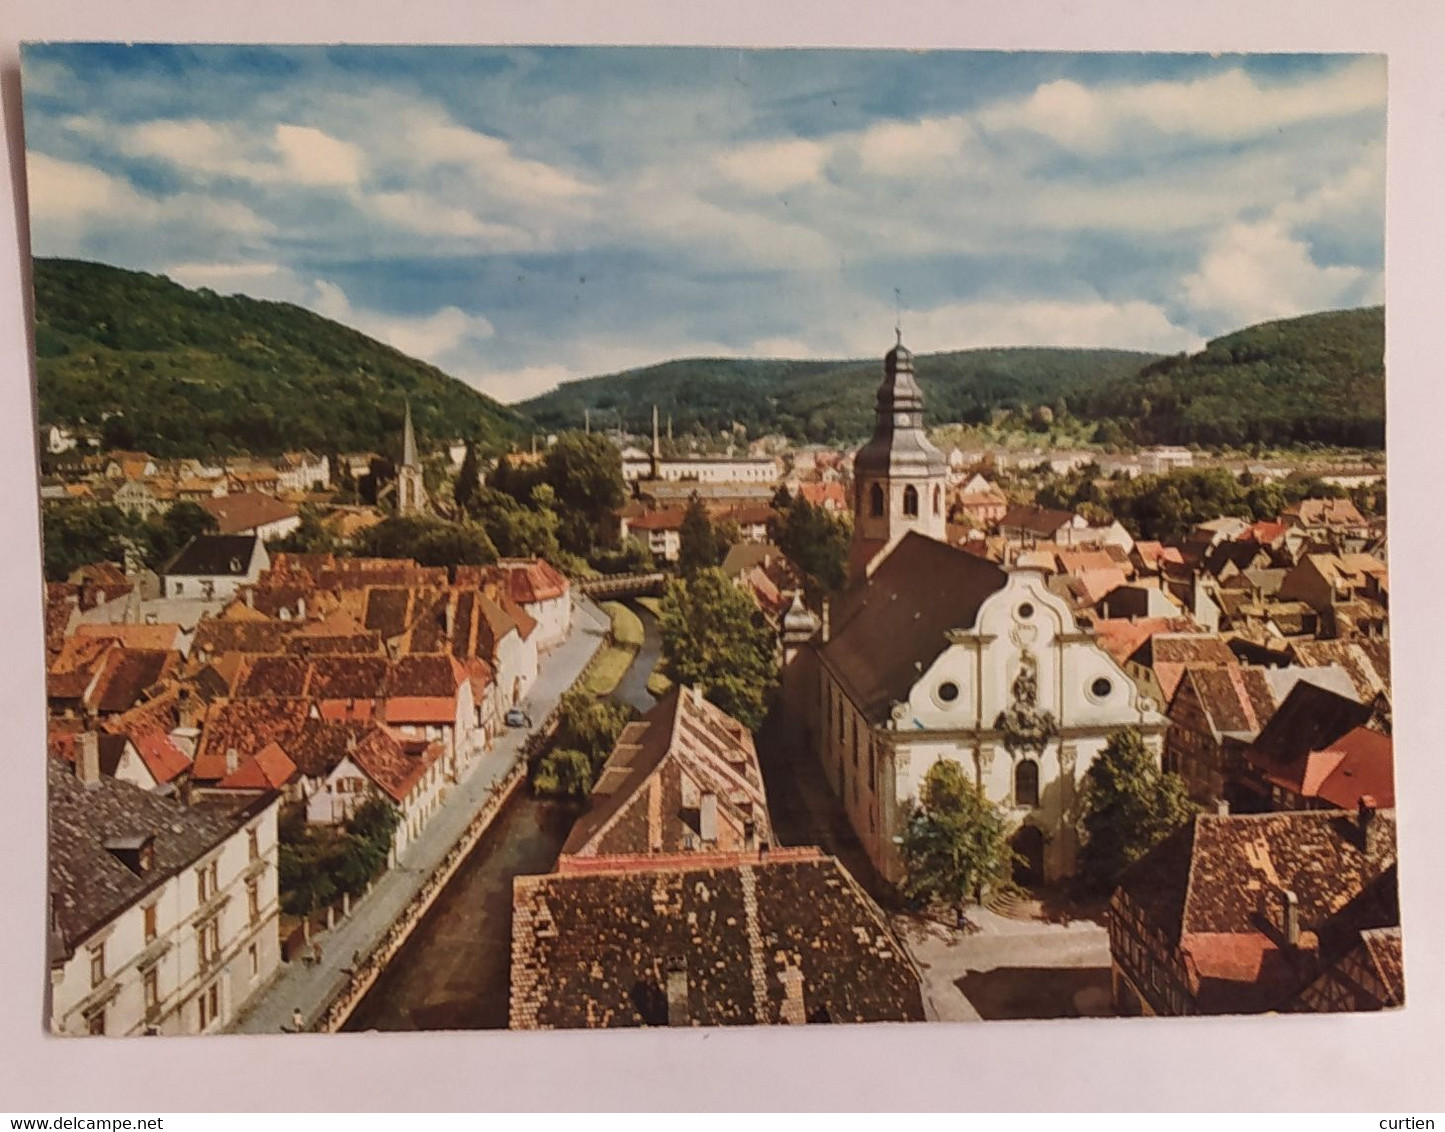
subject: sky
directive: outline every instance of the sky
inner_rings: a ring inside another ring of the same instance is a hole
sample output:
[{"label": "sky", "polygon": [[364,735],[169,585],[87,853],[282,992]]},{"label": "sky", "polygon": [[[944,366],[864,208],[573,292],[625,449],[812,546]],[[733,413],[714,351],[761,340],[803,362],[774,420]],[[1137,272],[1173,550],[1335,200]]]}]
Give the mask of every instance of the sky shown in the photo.
[{"label": "sky", "polygon": [[364,331],[511,404],[577,378],[691,356],[868,357],[892,346],[896,321],[915,353],[1014,345],[1105,346],[1175,353],[1259,320],[1383,301],[1385,62],[1383,56],[1203,55],[640,48],[248,47],[40,44],[24,48],[23,83],[32,251],[162,273],[185,285],[296,303]]}]

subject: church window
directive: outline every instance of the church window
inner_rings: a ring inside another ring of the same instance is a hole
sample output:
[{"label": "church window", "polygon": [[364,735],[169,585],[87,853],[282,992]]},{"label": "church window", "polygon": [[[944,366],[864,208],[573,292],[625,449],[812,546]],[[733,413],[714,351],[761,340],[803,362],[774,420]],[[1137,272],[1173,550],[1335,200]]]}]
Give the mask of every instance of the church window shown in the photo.
[{"label": "church window", "polygon": [[1021,620],[1026,620],[1032,617],[1034,613],[1034,606],[1028,602],[1023,602],[1017,609],[1017,617]]},{"label": "church window", "polygon": [[960,692],[959,686],[956,682],[949,680],[941,683],[937,689],[937,697],[939,701],[945,704],[950,704],[958,699]]},{"label": "church window", "polygon": [[1097,700],[1106,700],[1112,691],[1112,683],[1107,677],[1099,677],[1094,680],[1090,686],[1090,693],[1093,698]]},{"label": "church window", "polygon": [[940,486],[935,486],[933,490],[933,513],[936,517],[941,514],[942,496]]},{"label": "church window", "polygon": [[1037,761],[1030,759],[1023,759],[1015,766],[1014,783],[1015,806],[1037,807],[1039,803],[1039,767]]},{"label": "church window", "polygon": [[906,517],[917,517],[919,513],[919,496],[916,487],[910,484],[905,488],[903,496],[903,512]]},{"label": "church window", "polygon": [[884,493],[881,485],[874,483],[870,489],[870,514],[874,517],[879,517],[883,515],[884,511]]}]

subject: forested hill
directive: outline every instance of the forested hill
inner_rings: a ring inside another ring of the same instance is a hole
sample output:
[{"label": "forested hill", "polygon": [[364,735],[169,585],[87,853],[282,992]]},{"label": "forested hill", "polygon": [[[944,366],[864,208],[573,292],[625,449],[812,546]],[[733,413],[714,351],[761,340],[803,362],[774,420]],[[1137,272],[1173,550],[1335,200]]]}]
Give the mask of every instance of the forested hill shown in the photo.
[{"label": "forested hill", "polygon": [[1140,442],[1225,445],[1313,443],[1383,449],[1385,408],[1383,307],[1327,312],[1260,324],[1211,341],[1199,354],[1173,356],[1153,362],[1136,375],[1109,382],[1078,405],[1079,414],[1099,419],[1117,419]]},{"label": "forested hill", "polygon": [[[769,359],[683,359],[631,371],[575,381],[516,407],[547,429],[580,426],[586,409],[592,411],[594,425],[610,426],[618,420],[635,431],[645,426],[654,403],[678,432],[716,431],[740,422],[754,436],[775,432],[810,441],[858,440],[872,432],[874,396],[881,377],[882,348],[875,359],[801,362]],[[1022,409],[1064,401],[1067,406],[1086,393],[1110,381],[1132,375],[1160,356],[1132,351],[1049,348],[972,350],[915,356],[915,366],[931,422],[982,422],[996,409]]]},{"label": "forested hill", "polygon": [[184,288],[164,277],[74,260],[35,259],[34,266],[39,423],[99,427],[107,447],[139,447],[159,456],[271,453],[290,450],[391,452],[398,447],[405,402],[409,397],[421,444],[466,436],[498,449],[528,429],[521,417],[463,383],[357,331],[293,305]]}]

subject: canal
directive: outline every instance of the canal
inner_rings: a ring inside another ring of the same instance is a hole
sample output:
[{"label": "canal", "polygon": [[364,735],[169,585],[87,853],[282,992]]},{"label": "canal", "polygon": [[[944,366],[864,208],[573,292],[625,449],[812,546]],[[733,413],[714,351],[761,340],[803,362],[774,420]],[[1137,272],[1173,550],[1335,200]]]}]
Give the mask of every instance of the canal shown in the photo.
[{"label": "canal", "polygon": [[[512,881],[515,876],[551,872],[576,815],[575,807],[534,797],[525,784],[512,795],[413,932],[344,1025],[344,1031],[380,1031],[506,1029],[509,1018]],[[642,712],[654,702],[645,685],[660,656],[661,640],[655,617],[644,607],[628,602],[644,623],[644,644],[613,696]]]}]

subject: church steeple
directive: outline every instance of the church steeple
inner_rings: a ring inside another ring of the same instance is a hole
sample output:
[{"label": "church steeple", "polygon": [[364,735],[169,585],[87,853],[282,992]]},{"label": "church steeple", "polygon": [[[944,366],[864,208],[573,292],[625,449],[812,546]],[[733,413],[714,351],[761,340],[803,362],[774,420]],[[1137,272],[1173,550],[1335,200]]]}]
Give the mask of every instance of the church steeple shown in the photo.
[{"label": "church steeple", "polygon": [[944,456],[928,439],[923,426],[923,396],[914,376],[913,356],[901,341],[901,328],[896,328],[896,345],[884,356],[884,376],[876,394],[874,436],[857,452],[854,463],[855,513],[853,544],[850,553],[850,576],[855,580],[866,577],[882,556],[910,530],[942,540],[946,537],[946,511],[944,500],[947,466]]},{"label": "church steeple", "polygon": [[413,466],[417,464],[417,458],[416,445],[409,399],[406,400],[405,408],[402,465]]},{"label": "church steeple", "polygon": [[402,460],[397,469],[396,492],[397,513],[404,515],[421,513],[427,510],[427,500],[422,471],[419,461],[410,405],[408,398],[405,405]]}]

